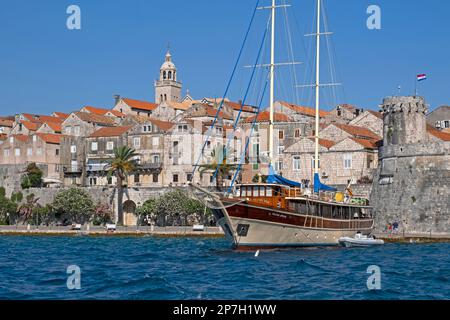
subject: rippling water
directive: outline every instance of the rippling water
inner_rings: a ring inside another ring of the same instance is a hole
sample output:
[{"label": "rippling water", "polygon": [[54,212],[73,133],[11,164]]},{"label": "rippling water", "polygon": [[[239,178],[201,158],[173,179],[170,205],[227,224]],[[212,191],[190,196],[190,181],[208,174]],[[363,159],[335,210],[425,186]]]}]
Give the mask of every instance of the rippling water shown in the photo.
[{"label": "rippling water", "polygon": [[[362,249],[324,248],[261,252],[258,258],[251,252],[234,252],[224,240],[211,239],[107,238],[73,237],[0,237],[0,299],[163,299],[340,299],[450,299],[450,244],[409,245],[389,244],[382,247]],[[382,291],[368,291],[366,284],[368,276],[367,269],[371,265],[379,265],[382,273]],[[81,290],[69,291],[66,286],[67,276],[66,270],[69,265],[78,265],[81,269]]]}]

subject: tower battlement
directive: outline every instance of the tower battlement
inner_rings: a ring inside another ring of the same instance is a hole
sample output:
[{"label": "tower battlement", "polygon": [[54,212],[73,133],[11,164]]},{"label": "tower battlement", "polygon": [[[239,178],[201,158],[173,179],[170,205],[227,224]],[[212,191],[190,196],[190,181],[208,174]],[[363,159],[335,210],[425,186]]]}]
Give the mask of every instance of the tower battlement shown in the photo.
[{"label": "tower battlement", "polygon": [[428,110],[428,108],[423,97],[409,96],[398,96],[394,97],[388,97],[384,99],[381,107],[384,114],[393,113],[414,113],[412,112],[420,113],[426,115]]}]

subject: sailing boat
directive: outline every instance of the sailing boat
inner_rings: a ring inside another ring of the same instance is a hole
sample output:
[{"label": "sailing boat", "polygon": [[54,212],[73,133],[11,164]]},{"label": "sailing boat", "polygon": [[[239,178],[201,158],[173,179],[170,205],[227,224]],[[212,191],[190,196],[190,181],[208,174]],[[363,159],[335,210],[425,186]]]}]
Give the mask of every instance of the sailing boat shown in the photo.
[{"label": "sailing boat", "polygon": [[[320,97],[320,59],[321,15],[321,0],[317,0],[316,64],[315,101],[316,112],[315,135],[314,192],[297,183],[286,179],[276,174],[271,163],[267,183],[244,184],[236,186],[236,191],[232,194],[224,196],[217,195],[197,186],[193,186],[194,194],[212,209],[216,219],[224,231],[226,236],[236,249],[251,250],[266,248],[317,246],[338,246],[340,237],[352,237],[359,232],[364,235],[370,234],[375,226],[371,208],[367,200],[355,202],[350,195],[345,195],[328,186],[321,183],[319,173]],[[276,0],[272,0],[271,13],[272,26],[270,76],[270,107],[269,156],[273,162],[274,110],[275,44],[275,19],[276,9],[280,7],[276,5]]]}]

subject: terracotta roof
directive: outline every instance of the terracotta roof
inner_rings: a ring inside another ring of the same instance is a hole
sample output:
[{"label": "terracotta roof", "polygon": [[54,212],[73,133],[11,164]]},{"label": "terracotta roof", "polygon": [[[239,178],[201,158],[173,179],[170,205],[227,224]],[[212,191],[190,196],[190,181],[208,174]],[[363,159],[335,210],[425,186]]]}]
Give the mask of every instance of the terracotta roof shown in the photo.
[{"label": "terracotta roof", "polygon": [[126,116],[127,115],[123,113],[113,109],[112,110],[108,110],[108,113],[110,113],[115,116],[121,118],[125,118]]},{"label": "terracotta roof", "polygon": [[[242,103],[229,101],[225,101],[223,105],[227,105],[231,107],[236,111],[240,111],[241,109]],[[242,111],[244,112],[257,113],[257,109],[258,108],[247,105],[245,105],[242,107]]]},{"label": "terracotta roof", "polygon": [[[328,149],[329,149],[336,144],[335,142],[330,140],[324,139],[319,139],[319,144],[324,147]],[[311,137],[313,138],[308,138],[315,143],[315,138]]]},{"label": "terracotta roof", "polygon": [[164,131],[167,131],[171,129],[175,124],[171,122],[158,120],[153,118],[149,118],[147,119],[159,128]]},{"label": "terracotta roof", "polygon": [[82,120],[86,122],[88,122],[105,125],[114,125],[115,123],[114,119],[110,117],[82,112],[76,112],[75,115]]},{"label": "terracotta roof", "polygon": [[382,113],[380,112],[379,112],[372,110],[367,110],[367,112],[368,112],[377,117],[378,117],[378,118],[383,120],[383,118],[384,118]]},{"label": "terracotta roof", "polygon": [[[291,121],[291,118],[286,115],[279,113],[274,113],[274,121],[277,122],[287,122]],[[257,122],[269,122],[270,118],[270,114],[268,111],[264,111],[257,116],[256,121]],[[245,120],[246,123],[252,123],[255,119],[256,116],[253,116]]]},{"label": "terracotta roof", "polygon": [[99,129],[89,136],[90,138],[101,137],[115,137],[120,136],[127,132],[128,131],[134,127],[132,126],[120,126],[116,127],[107,127]]},{"label": "terracotta roof", "polygon": [[353,136],[357,138],[361,138],[372,139],[377,141],[382,139],[383,138],[379,136],[370,130],[366,128],[355,126],[348,125],[342,124],[334,123],[331,125],[333,125],[348,133]]},{"label": "terracotta roof", "polygon": [[61,112],[54,112],[53,114],[57,117],[61,118],[61,119],[65,120],[70,114],[65,113]]},{"label": "terracotta roof", "polygon": [[126,98],[122,98],[123,103],[124,102],[133,109],[137,109],[142,110],[151,111],[155,110],[158,106],[157,104],[149,102],[138,100]]},{"label": "terracotta roof", "polygon": [[44,123],[54,131],[59,133],[62,132],[62,128],[61,124],[53,122],[46,122]]},{"label": "terracotta roof", "polygon": [[168,101],[167,104],[168,105],[172,108],[176,110],[183,110],[183,111],[187,110],[192,106],[192,102],[191,101],[181,102],[183,103]]},{"label": "terracotta roof", "polygon": [[444,141],[450,141],[450,133],[444,132],[437,129],[430,125],[427,125],[427,132],[437,138]]},{"label": "terracotta roof", "polygon": [[[279,102],[279,103],[288,108],[296,112],[297,113],[305,115],[312,117],[315,117],[316,113],[316,110],[313,108],[301,106],[299,106],[282,101]],[[329,113],[331,112],[324,111],[320,111],[319,114],[321,118],[323,118],[331,114]]]},{"label": "terracotta roof", "polygon": [[13,127],[14,121],[12,120],[4,119],[0,119],[0,126],[5,127]]},{"label": "terracotta roof", "polygon": [[13,135],[12,137],[16,140],[23,142],[25,142],[25,143],[29,141],[30,137],[31,136],[25,135]]},{"label": "terracotta roof", "polygon": [[36,133],[37,136],[45,142],[51,144],[60,144],[62,139],[65,136],[58,134],[39,133]]},{"label": "terracotta roof", "polygon": [[99,115],[104,115],[109,111],[110,111],[109,109],[99,108],[91,106],[85,106],[81,109],[84,110],[88,111],[87,112]]},{"label": "terracotta roof", "polygon": [[3,140],[7,140],[7,134],[2,134],[4,133],[0,134],[0,140],[5,141]]},{"label": "terracotta roof", "polygon": [[38,129],[42,124],[37,122],[25,121],[21,121],[20,123],[26,128],[29,130],[33,131],[37,131]]},{"label": "terracotta roof", "polygon": [[64,123],[64,119],[57,117],[42,115],[40,116],[38,116],[38,121],[43,122],[53,122],[61,124],[63,121]]},{"label": "terracotta roof", "polygon": [[357,138],[351,137],[350,139],[356,142],[364,147],[368,149],[377,149],[381,144],[382,140],[374,141],[376,140],[370,140]]}]

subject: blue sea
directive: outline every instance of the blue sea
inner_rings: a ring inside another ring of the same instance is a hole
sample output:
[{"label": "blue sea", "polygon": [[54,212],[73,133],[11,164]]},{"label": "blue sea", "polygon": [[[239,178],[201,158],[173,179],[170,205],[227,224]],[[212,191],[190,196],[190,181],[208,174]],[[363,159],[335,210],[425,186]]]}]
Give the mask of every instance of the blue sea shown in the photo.
[{"label": "blue sea", "polygon": [[[450,244],[388,244],[383,247],[364,249],[320,248],[274,251],[262,251],[257,258],[254,252],[234,252],[226,241],[221,239],[185,238],[166,239],[149,237],[139,238],[48,237],[0,237],[0,299],[50,299],[61,300],[74,299],[169,300],[192,299],[196,300],[225,299],[265,300],[280,299],[298,300],[335,299],[343,300],[380,299],[450,299]],[[371,274],[367,273],[368,266],[379,266],[381,273],[381,290],[368,290],[367,281]],[[67,283],[72,274],[67,272],[69,266],[79,266],[79,289],[69,290]]]}]

